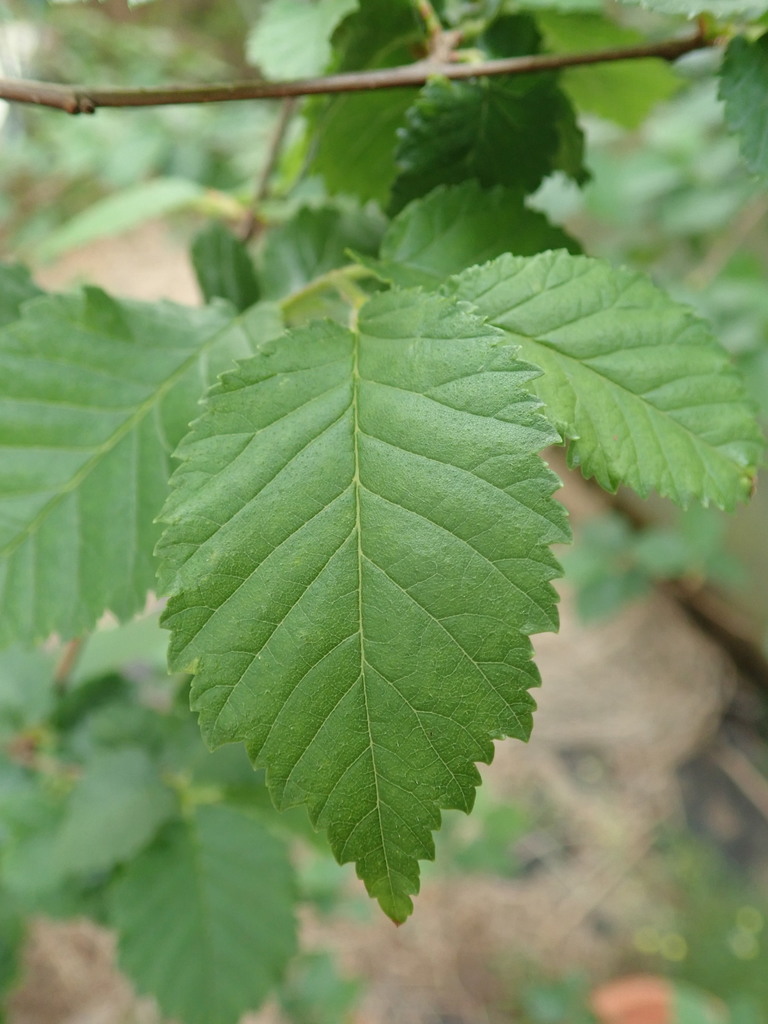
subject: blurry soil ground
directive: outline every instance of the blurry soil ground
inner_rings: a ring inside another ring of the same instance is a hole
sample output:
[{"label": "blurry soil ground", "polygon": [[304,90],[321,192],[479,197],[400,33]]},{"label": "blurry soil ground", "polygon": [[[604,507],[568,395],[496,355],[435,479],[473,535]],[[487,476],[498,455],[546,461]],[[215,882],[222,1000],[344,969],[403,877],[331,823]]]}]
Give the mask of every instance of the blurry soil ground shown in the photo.
[{"label": "blurry soil ground", "polygon": [[[693,816],[722,842],[768,849],[768,788],[730,741],[724,747],[720,721],[736,690],[735,670],[720,648],[701,632],[671,598],[658,593],[593,629],[579,625],[564,590],[561,633],[536,638],[537,659],[544,681],[531,744],[500,743],[493,766],[482,769],[484,783],[499,800],[532,799],[555,825],[525,839],[526,871],[513,878],[463,874],[459,879],[428,870],[414,917],[399,930],[379,915],[362,922],[306,916],[302,923],[304,947],[334,950],[344,971],[364,979],[365,991],[354,1024],[487,1024],[512,1019],[499,1010],[511,982],[536,960],[556,965],[558,972],[582,967],[598,980],[620,968],[652,896],[645,861],[660,826]],[[89,923],[36,922],[28,944],[24,983],[11,1000],[9,1024],[157,1024],[159,1019],[151,1002],[137,999],[113,966],[113,937]],[[122,239],[96,244],[37,275],[42,284],[56,288],[84,279],[133,297],[197,302],[196,286],[183,253],[160,226],[150,225]],[[602,508],[602,500],[571,473],[560,496],[570,507],[575,524]],[[281,1018],[269,1008],[248,1018],[248,1024],[273,1024]]]}]

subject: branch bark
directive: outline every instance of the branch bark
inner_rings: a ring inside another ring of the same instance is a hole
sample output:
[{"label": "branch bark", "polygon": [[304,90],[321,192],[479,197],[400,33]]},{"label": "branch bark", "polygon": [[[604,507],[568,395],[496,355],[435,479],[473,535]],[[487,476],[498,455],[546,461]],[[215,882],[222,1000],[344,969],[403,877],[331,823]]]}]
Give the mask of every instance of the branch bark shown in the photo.
[{"label": "branch bark", "polygon": [[0,100],[54,108],[70,114],[92,114],[99,108],[118,108],[260,100],[316,95],[322,95],[419,86],[436,76],[456,80],[485,76],[514,75],[599,63],[650,58],[673,60],[684,54],[712,44],[700,30],[690,36],[637,46],[567,54],[545,54],[469,63],[444,62],[427,59],[403,66],[279,82],[271,82],[260,80],[202,85],[175,85],[157,88],[102,88],[13,79],[0,79]]}]

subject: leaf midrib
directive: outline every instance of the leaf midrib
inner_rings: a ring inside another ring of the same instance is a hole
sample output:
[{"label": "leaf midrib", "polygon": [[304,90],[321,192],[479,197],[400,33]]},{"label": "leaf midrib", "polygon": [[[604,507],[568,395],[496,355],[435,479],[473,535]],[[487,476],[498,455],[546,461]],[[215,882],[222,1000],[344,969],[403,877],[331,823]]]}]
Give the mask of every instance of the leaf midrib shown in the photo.
[{"label": "leaf midrib", "polygon": [[381,798],[368,699],[366,673],[365,636],[363,614],[363,561],[361,519],[361,491],[359,441],[359,399],[360,381],[359,360],[361,339],[359,330],[355,329],[352,332],[352,425],[354,460],[353,486],[355,505],[355,521],[358,585],[358,618],[360,641],[360,673],[376,801],[376,812],[379,834],[391,899],[394,900],[395,894],[381,814]]},{"label": "leaf midrib", "polygon": [[[235,318],[202,342],[177,368],[173,373],[164,380],[106,440],[94,450],[93,454],[61,489],[42,507],[34,518],[21,530],[17,536],[0,549],[0,557],[8,557],[29,538],[68,495],[75,491],[102,460],[107,455],[131,432],[152,409],[160,405],[168,392],[199,359],[202,355],[208,351],[225,331],[230,329],[240,318]],[[51,448],[46,449],[55,453],[58,449]]]}]

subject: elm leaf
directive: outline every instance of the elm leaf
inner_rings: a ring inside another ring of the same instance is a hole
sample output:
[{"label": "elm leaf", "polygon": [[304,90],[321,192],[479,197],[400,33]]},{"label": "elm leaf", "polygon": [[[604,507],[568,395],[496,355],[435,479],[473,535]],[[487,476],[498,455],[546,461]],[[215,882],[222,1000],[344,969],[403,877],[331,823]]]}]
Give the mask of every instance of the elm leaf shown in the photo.
[{"label": "elm leaf", "polygon": [[258,1007],[279,979],[295,948],[294,881],[284,845],[269,833],[259,821],[226,805],[198,807],[182,821],[172,825],[147,849],[128,865],[112,891],[111,922],[118,930],[118,962],[140,990],[154,996],[165,1014],[191,1024],[235,1024],[244,1012]]},{"label": "elm leaf", "polygon": [[537,370],[518,361],[503,333],[436,294],[399,290],[378,295],[361,307],[355,331],[330,322],[316,322],[265,345],[211,390],[207,408],[179,449],[181,461],[163,517],[168,525],[161,542],[162,577],[172,594],[163,621],[171,631],[171,668],[194,671],[192,702],[209,745],[243,741],[256,767],[266,767],[268,785],[278,808],[305,803],[315,827],[324,828],[339,862],[353,861],[369,892],[395,922],[407,918],[419,883],[418,860],[435,856],[431,832],[440,826],[440,808],[471,809],[479,777],[473,761],[491,762],[495,737],[528,737],[533,703],[527,691],[538,682],[527,634],[557,628],[556,597],[549,581],[560,572],[548,545],[569,537],[563,509],[550,496],[557,482],[537,453],[556,438],[526,386]]},{"label": "elm leaf", "polygon": [[664,293],[642,274],[615,268],[598,260],[555,251],[527,259],[505,255],[482,267],[471,268],[452,279],[445,289],[452,297],[467,301],[520,345],[521,355],[545,371],[532,385],[558,430],[569,440],[569,461],[611,492],[623,482],[645,497],[652,489],[686,507],[693,498],[729,509],[749,496],[762,450],[761,436],[743,382],[705,323]]}]

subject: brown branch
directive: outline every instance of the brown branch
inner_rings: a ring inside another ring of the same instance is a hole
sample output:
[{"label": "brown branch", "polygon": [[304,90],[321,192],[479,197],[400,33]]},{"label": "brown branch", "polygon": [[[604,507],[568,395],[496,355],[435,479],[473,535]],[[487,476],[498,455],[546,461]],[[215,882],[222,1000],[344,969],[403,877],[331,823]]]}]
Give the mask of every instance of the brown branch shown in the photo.
[{"label": "brown branch", "polygon": [[457,80],[482,76],[515,75],[599,63],[650,58],[673,60],[686,53],[712,44],[698,30],[694,35],[650,44],[578,53],[533,55],[472,63],[441,62],[428,59],[403,66],[280,82],[256,81],[201,85],[178,85],[159,88],[92,88],[26,80],[0,79],[0,99],[58,109],[71,114],[92,113],[99,107],[141,107],[180,104],[213,103],[333,94],[421,86],[434,76]]}]

